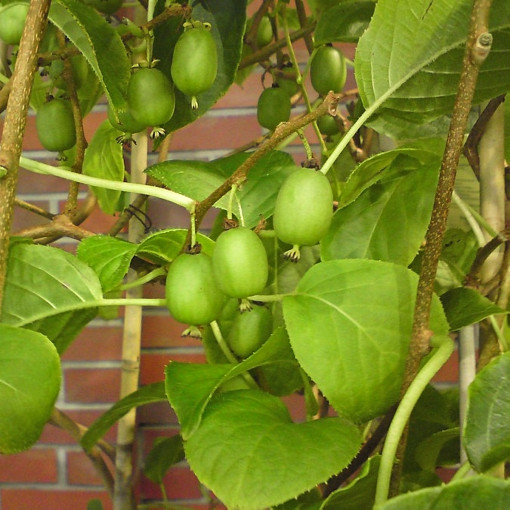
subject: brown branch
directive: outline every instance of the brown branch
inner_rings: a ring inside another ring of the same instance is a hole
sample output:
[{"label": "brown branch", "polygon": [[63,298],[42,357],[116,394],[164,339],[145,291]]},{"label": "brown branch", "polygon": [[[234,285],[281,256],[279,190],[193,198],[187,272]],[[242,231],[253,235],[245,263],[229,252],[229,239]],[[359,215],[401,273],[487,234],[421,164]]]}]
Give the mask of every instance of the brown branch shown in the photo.
[{"label": "brown branch", "polygon": [[16,197],[15,201],[15,205],[21,208],[50,220],[52,220],[55,216],[55,214],[49,212],[33,204],[31,204]]},{"label": "brown branch", "polygon": [[[282,48],[286,46],[286,42],[285,38],[282,38],[247,56],[240,62],[239,69],[243,69],[252,65],[268,59],[272,55]],[[289,34],[292,42],[300,39],[313,32],[315,28],[315,21],[296,31]]]},{"label": "brown branch", "polygon": [[201,202],[196,206],[195,225],[197,230],[207,211],[222,197],[230,190],[233,185],[239,185],[245,180],[250,169],[266,154],[277,147],[282,141],[299,129],[304,127],[317,119],[329,111],[335,110],[338,103],[344,95],[331,93],[326,96],[323,102],[313,111],[304,115],[278,125],[271,137],[265,140],[226,181]]},{"label": "brown branch", "polygon": [[[76,154],[72,166],[72,170],[77,173],[81,173],[84,159],[84,155],[87,144],[83,127],[83,120],[75,82],[73,76],[71,59],[64,59],[64,66],[62,74],[70,100],[74,121],[76,137]],[[63,213],[69,216],[76,210],[79,190],[79,183],[70,181],[68,194]],[[57,30],[57,38],[60,50],[65,50],[66,46],[65,34],[60,30]]]},{"label": "brown branch", "polygon": [[[459,84],[441,167],[430,224],[427,233],[424,253],[417,290],[411,343],[405,369],[401,395],[405,393],[418,372],[422,358],[429,351],[431,334],[429,327],[430,312],[436,274],[444,237],[458,163],[462,149],[463,141],[480,67],[489,53],[493,37],[488,32],[488,17],[492,0],[475,0],[472,8],[470,26]],[[407,434],[404,434],[400,443],[395,464],[390,491],[391,496],[398,494],[399,490],[403,454],[405,449]]]},{"label": "brown branch", "polygon": [[[79,445],[87,428],[77,423],[64,413],[58,409],[54,407],[49,423],[68,432]],[[110,495],[113,495],[113,490],[114,484],[113,477],[102,456],[101,451],[98,446],[94,446],[90,451],[83,451],[91,461],[95,469],[101,478]],[[101,447],[105,449],[109,457],[113,459],[114,451],[110,445],[104,441],[100,441]]]},{"label": "brown branch", "polygon": [[463,153],[470,165],[477,179],[479,180],[480,176],[478,145],[481,139],[488,121],[490,120],[500,104],[505,101],[506,93],[490,100],[489,102],[475,123],[470,132],[463,149]]},{"label": "brown branch", "polygon": [[12,223],[19,167],[19,159],[21,154],[23,137],[26,125],[26,119],[34,74],[37,70],[37,52],[46,27],[48,10],[50,5],[50,0],[32,0],[30,4],[19,48],[12,80],[12,92],[9,96],[6,110],[4,126],[0,152],[0,168],[7,173],[0,181],[0,310],[3,299],[3,291],[7,266],[7,260],[10,232]]},{"label": "brown branch", "polygon": [[47,224],[23,229],[14,233],[17,236],[27,237],[39,240],[46,244],[46,239],[50,237],[52,241],[61,237],[67,237],[79,240],[95,235],[95,233],[84,229],[76,225],[70,220],[68,216],[61,214],[63,215],[55,215],[52,221]]}]

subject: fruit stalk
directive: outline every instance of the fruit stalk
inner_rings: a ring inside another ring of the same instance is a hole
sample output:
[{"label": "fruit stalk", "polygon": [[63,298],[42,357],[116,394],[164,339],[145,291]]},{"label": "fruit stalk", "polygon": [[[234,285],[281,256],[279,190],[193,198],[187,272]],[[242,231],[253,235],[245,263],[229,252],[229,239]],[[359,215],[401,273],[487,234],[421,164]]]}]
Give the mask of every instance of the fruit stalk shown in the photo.
[{"label": "fruit stalk", "polygon": [[37,52],[45,30],[50,3],[50,0],[33,0],[30,4],[25,26],[21,40],[12,80],[12,91],[9,97],[6,110],[0,155],[0,168],[6,169],[6,175],[0,182],[0,310],[2,305],[6,271],[10,232],[12,223],[20,156],[22,148],[22,141],[25,128],[31,88],[33,83],[33,77],[37,69]]}]

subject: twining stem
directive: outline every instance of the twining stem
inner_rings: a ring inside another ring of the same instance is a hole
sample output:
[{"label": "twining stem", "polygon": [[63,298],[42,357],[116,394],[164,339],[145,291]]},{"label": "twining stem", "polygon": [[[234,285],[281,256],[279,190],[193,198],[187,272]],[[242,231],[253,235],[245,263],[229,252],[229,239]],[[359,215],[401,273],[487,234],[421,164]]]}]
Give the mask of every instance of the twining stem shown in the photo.
[{"label": "twining stem", "polygon": [[136,183],[115,181],[89,176],[78,174],[62,167],[56,167],[32,160],[23,156],[19,158],[20,166],[28,170],[38,173],[51,175],[92,186],[103,187],[101,188],[116,190],[156,197],[176,204],[190,211],[194,209],[196,201],[184,195],[159,187]]},{"label": "twining stem", "polygon": [[[457,168],[464,141],[464,137],[480,67],[489,53],[493,38],[488,32],[488,17],[492,0],[475,0],[471,14],[470,26],[458,89],[453,110],[439,177],[431,219],[426,236],[424,253],[422,261],[416,299],[411,343],[406,363],[401,395],[404,395],[418,372],[421,360],[428,351],[432,334],[429,328],[430,312],[436,274],[448,217]],[[406,441],[406,434],[404,434],[399,448],[393,476],[391,494],[396,495],[399,491],[402,462]]]},{"label": "twining stem", "polygon": [[416,376],[408,388],[398,407],[389,429],[383,448],[378,476],[374,507],[387,501],[394,459],[400,439],[408,421],[412,411],[416,403],[428,384],[437,372],[444,364],[448,360],[455,348],[454,342],[448,337],[444,337],[436,351],[432,355]]},{"label": "twining stem", "polygon": [[18,52],[14,71],[11,82],[12,86],[7,105],[2,136],[0,154],[0,167],[6,174],[0,181],[0,311],[2,306],[7,264],[7,259],[12,222],[18,176],[19,160],[22,149],[22,142],[26,124],[26,117],[29,105],[30,95],[34,75],[37,69],[37,52],[46,26],[50,0],[32,0],[30,4]]}]

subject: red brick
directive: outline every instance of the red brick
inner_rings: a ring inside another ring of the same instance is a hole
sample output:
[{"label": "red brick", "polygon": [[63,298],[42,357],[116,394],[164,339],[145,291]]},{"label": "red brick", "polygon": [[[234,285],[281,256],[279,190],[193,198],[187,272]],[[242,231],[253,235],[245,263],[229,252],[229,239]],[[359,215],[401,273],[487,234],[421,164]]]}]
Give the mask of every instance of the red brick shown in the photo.
[{"label": "red brick", "polygon": [[[103,486],[102,480],[95,469],[90,459],[81,451],[66,451],[67,463],[67,482],[71,485],[83,485],[90,486],[92,485]],[[111,465],[107,466],[112,469]]]},{"label": "red brick", "polygon": [[458,362],[459,364],[458,355],[458,351],[456,350],[449,359],[446,363],[438,372],[434,378],[432,382],[452,382],[457,383],[459,375],[459,369]]},{"label": "red brick", "polygon": [[62,357],[63,361],[79,360],[80,361],[94,361],[117,360],[121,357],[122,347],[122,328],[119,326],[94,326],[84,329],[73,342]]},{"label": "red brick", "polygon": [[254,115],[244,115],[233,117],[205,116],[193,123],[176,132],[172,140],[170,151],[206,149],[234,149],[247,143],[261,135],[262,131]]},{"label": "red brick", "polygon": [[193,346],[197,347],[202,345],[201,341],[188,337],[182,337],[181,334],[186,326],[174,320],[168,313],[164,315],[145,315],[143,322],[143,339],[142,344],[143,348],[170,347],[188,347]]},{"label": "red brick", "polygon": [[200,352],[192,352],[188,354],[177,354],[171,353],[167,354],[151,353],[143,352],[141,360],[141,365],[140,384],[144,385],[164,380],[164,370],[166,366],[171,360],[176,361],[194,363],[201,363],[205,362],[205,356]]},{"label": "red brick", "polygon": [[77,369],[69,368],[64,371],[65,385],[65,397],[67,402],[90,403],[115,402],[119,399],[121,372],[119,368]]},{"label": "red brick", "polygon": [[57,462],[55,449],[50,448],[31,448],[29,451],[11,455],[0,455],[0,483],[57,483]]},{"label": "red brick", "polygon": [[1,492],[2,510],[82,510],[86,509],[88,501],[98,498],[102,501],[104,510],[112,510],[112,505],[110,497],[103,491],[97,491],[55,490],[43,489],[39,490],[33,489],[7,489],[3,488]]}]

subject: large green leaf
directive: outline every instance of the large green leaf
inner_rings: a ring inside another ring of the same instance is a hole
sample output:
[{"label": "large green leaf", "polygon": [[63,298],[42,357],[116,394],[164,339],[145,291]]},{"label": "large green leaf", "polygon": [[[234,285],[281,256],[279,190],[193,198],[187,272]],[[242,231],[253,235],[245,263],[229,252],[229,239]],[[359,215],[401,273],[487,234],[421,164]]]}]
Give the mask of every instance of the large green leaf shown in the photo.
[{"label": "large green leaf", "polygon": [[[233,82],[241,56],[242,46],[246,17],[246,0],[196,0],[191,2],[193,19],[211,24],[211,32],[215,40],[218,56],[218,71],[215,81],[209,90],[197,96],[199,107],[196,111],[190,108],[190,99],[177,89],[175,90],[176,96],[176,104],[175,111],[170,121],[164,126],[168,132],[174,131],[192,122],[202,115],[214,105],[219,98],[223,96]],[[160,60],[159,68],[170,78],[170,68],[174,45],[182,29],[182,18],[173,18],[155,28],[154,57]]]},{"label": "large green leaf", "polygon": [[350,42],[357,42],[360,37],[368,26],[376,5],[373,0],[345,0],[339,4],[329,9],[322,14],[318,21],[314,36],[314,41],[316,45],[330,43],[335,41]]},{"label": "large green leaf", "polygon": [[60,360],[54,345],[42,334],[17,328],[4,324],[0,324],[0,400],[1,404],[0,421],[0,454],[16,453],[30,448],[39,438],[44,426],[48,420],[59,392],[61,379]]},{"label": "large green leaf", "polygon": [[510,458],[510,353],[507,352],[494,360],[481,371],[469,387],[467,416],[463,439],[466,451],[470,461],[477,471],[484,472],[493,466]]},{"label": "large green leaf", "polygon": [[214,394],[223,384],[254,368],[277,362],[293,363],[289,360],[286,348],[286,339],[281,328],[277,328],[263,346],[249,357],[239,364],[200,364],[172,362],[167,366],[165,371],[166,391],[168,399],[178,417],[181,427],[181,434],[184,439],[188,439],[200,425],[203,413]]},{"label": "large green leaf", "polygon": [[338,418],[329,418],[296,424],[292,422],[287,407],[277,398],[256,390],[238,390],[221,394],[210,403],[205,412],[201,425],[185,444],[186,458],[199,480],[207,486],[230,508],[241,508],[245,510],[256,510],[279,504],[308,490],[348,465],[360,446],[360,433],[355,426]]},{"label": "large green leaf", "polygon": [[[119,133],[111,124],[108,120],[105,120],[96,131],[85,152],[82,171],[84,175],[106,179],[112,181],[123,182],[125,171],[122,146],[115,140]],[[113,215],[116,212],[123,209],[123,205],[120,201],[123,193],[118,190],[109,189],[97,187],[92,187],[92,190],[97,197],[100,208],[107,214]]]},{"label": "large green leaf", "polygon": [[99,79],[110,102],[118,109],[125,109],[126,104],[125,93],[130,75],[130,61],[123,43],[117,31],[94,9],[77,0],[55,0],[51,5],[49,16],[50,20],[55,24],[84,55]]},{"label": "large green leaf", "polygon": [[[97,313],[97,301],[102,299],[102,292],[100,282],[92,269],[72,255],[60,249],[46,246],[23,243],[12,244],[9,252],[8,267],[4,292],[4,303],[2,311],[2,322],[20,327],[25,327],[45,334],[55,345],[59,353],[63,352],[75,336]],[[94,302],[88,307],[88,302]]]},{"label": "large green leaf", "polygon": [[[425,124],[437,119],[451,111],[457,90],[472,4],[471,0],[438,0],[431,3],[430,0],[379,0],[369,27],[359,41],[355,60],[356,78],[366,110],[379,105],[378,118],[371,119],[374,126],[398,137],[405,137],[405,123]],[[508,39],[508,29],[510,25],[510,4],[505,0],[494,0],[491,11],[490,30],[494,37],[492,49],[480,72],[474,102],[479,103],[504,92],[510,87],[510,65]]]},{"label": "large green leaf", "polygon": [[[250,170],[247,181],[237,190],[235,199],[232,205],[232,212],[238,219],[243,219],[246,227],[251,228],[257,225],[261,218],[268,218],[273,214],[275,201],[279,188],[285,179],[296,166],[290,155],[280,151],[272,151],[257,162]],[[155,164],[147,168],[146,172],[169,188],[199,201],[204,199],[217,188],[248,158],[249,154],[243,153],[209,162],[182,160],[173,160]],[[215,207],[227,210],[229,205],[229,197],[225,196],[216,203]]]},{"label": "large green leaf", "polygon": [[478,510],[483,507],[492,510],[507,510],[510,499],[510,482],[484,476],[476,476],[470,478],[438,487],[424,489],[396,497],[377,507],[377,510],[450,510],[454,509],[471,510]]},{"label": "large green leaf", "polygon": [[[408,266],[415,257],[426,234],[433,205],[438,176],[439,166],[419,168],[413,171],[391,172],[390,176],[386,177],[363,192],[354,202],[335,213],[329,231],[321,242],[321,256],[323,260],[350,258],[368,258],[378,260],[384,260]],[[403,161],[401,156],[397,161]]]},{"label": "large green leaf", "polygon": [[81,439],[81,444],[84,449],[90,450],[97,442],[115,423],[132,409],[144,405],[166,400],[164,382],[158,382],[142,387],[118,401],[114,405],[92,424]]},{"label": "large green leaf", "polygon": [[506,313],[505,311],[483,296],[475,290],[469,288],[459,287],[450,290],[441,295],[441,299],[451,330],[454,331],[458,330],[465,326],[478,322],[492,315]]},{"label": "large green leaf", "polygon": [[[284,318],[295,355],[302,367],[315,382],[339,414],[354,421],[364,422],[385,412],[398,399],[411,333],[418,275],[401,266],[381,261],[345,259],[325,262],[315,265],[305,274],[293,295],[286,296],[283,300]],[[448,326],[437,297],[433,303],[431,328],[436,336],[448,334]]]}]

